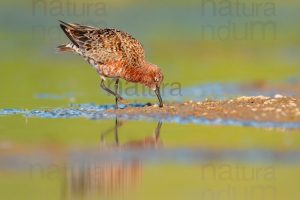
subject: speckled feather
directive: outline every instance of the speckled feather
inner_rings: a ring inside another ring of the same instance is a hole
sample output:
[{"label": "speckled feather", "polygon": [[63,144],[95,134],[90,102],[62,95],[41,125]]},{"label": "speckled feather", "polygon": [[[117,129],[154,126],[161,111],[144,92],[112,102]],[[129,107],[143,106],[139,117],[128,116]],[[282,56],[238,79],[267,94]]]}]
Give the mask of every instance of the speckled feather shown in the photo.
[{"label": "speckled feather", "polygon": [[[102,29],[89,26],[85,26],[77,24],[72,24],[62,23],[61,27],[72,42],[72,44],[68,44],[64,46],[70,48],[81,55],[91,64],[98,70],[100,74],[107,77],[111,77],[120,76],[122,73],[112,73],[113,69],[115,72],[120,71],[120,65],[124,71],[126,67],[141,67],[145,62],[145,57],[144,50],[140,42],[127,33],[116,29]],[[59,47],[62,48],[63,45]]]}]

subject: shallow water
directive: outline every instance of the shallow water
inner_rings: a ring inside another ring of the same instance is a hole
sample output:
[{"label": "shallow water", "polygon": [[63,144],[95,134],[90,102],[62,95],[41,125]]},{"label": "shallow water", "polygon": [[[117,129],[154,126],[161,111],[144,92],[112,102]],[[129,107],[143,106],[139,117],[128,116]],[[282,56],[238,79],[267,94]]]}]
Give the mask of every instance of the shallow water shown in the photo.
[{"label": "shallow water", "polygon": [[[47,119],[64,118],[84,118],[92,120],[100,120],[111,119],[117,117],[124,120],[154,121],[159,120],[165,122],[169,122],[181,124],[190,124],[188,123],[203,125],[220,125],[237,126],[241,126],[263,128],[271,128],[294,129],[300,129],[300,122],[282,122],[254,121],[250,121],[231,119],[224,119],[220,118],[214,119],[207,119],[204,117],[184,116],[186,117],[178,116],[171,116],[149,115],[145,115],[142,113],[135,115],[117,114],[105,112],[109,110],[115,109],[115,105],[99,105],[92,103],[87,104],[72,104],[68,107],[64,108],[56,108],[46,109],[42,108],[30,110],[26,109],[18,109],[12,108],[0,109],[0,116],[21,115],[27,118],[43,118]],[[129,107],[144,107],[149,105],[145,104],[136,103],[134,104],[122,104],[118,105],[119,109],[125,109]]]},{"label": "shallow water", "polygon": [[[12,199],[141,199],[182,199],[198,197],[202,199],[272,199],[282,197],[292,199],[300,194],[296,185],[296,177],[300,176],[300,136],[298,131],[288,131],[228,126],[202,126],[198,124],[179,124],[157,121],[128,121],[117,118],[102,120],[88,120],[81,118],[71,118],[67,119],[57,118],[48,119],[35,117],[26,117],[19,115],[1,116],[0,156],[1,188],[1,196],[8,197]],[[16,185],[22,185],[17,194],[14,189]]]},{"label": "shallow water", "polygon": [[[300,146],[299,123],[286,123],[228,120],[221,119],[211,120],[190,117],[182,118],[177,116],[162,118],[158,116],[146,117],[142,115],[131,117],[124,115],[107,114],[105,110],[114,109],[114,105],[97,104],[93,103],[79,104],[72,104],[68,106],[47,108],[37,107],[33,109],[17,108],[0,108],[0,170],[1,176],[0,183],[1,189],[0,196],[11,199],[138,199],[193,199],[197,198],[210,200],[221,199],[279,199],[283,198],[292,199],[299,196],[296,177],[300,176]],[[259,94],[256,90],[250,91],[241,90],[238,84],[207,84],[182,90],[188,98],[200,100],[207,98],[225,99],[235,95]],[[60,101],[66,98],[76,98],[76,94],[66,93],[62,95],[42,93],[35,95],[35,98],[48,101]],[[147,105],[135,103],[127,105],[119,105],[121,110],[129,106],[136,107],[143,107]],[[266,92],[265,96],[273,96],[278,91]],[[16,194],[15,189],[17,185],[22,186]]]}]

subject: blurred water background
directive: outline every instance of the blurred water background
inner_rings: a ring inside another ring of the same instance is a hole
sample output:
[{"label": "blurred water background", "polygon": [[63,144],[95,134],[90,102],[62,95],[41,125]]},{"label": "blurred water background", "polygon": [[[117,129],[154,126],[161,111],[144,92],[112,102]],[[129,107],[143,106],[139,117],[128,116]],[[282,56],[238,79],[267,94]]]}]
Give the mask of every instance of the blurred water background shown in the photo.
[{"label": "blurred water background", "polygon": [[[93,69],[78,56],[56,53],[55,46],[68,41],[58,26],[58,19],[102,27],[113,27],[129,32],[144,44],[147,59],[161,67],[165,75],[165,84],[187,91],[188,99],[201,99],[188,89],[207,85],[240,84],[256,81],[275,83],[299,79],[300,49],[299,2],[291,0],[283,1],[275,0],[257,1],[236,0],[222,1],[215,0],[185,1],[158,1],[112,0],[108,1],[50,0],[15,1],[1,0],[0,5],[0,109],[12,108],[21,109],[47,109],[85,103],[108,104],[113,103],[112,96],[107,96],[99,87],[99,78]],[[18,115],[0,116],[0,199],[194,199],[299,199],[300,193],[297,187],[300,176],[299,159],[300,141],[299,130],[267,129],[230,126],[208,126],[189,124],[163,123],[158,138],[157,133],[158,122],[139,121],[91,120],[81,118],[69,119],[49,119],[31,118]],[[128,95],[131,102],[148,102],[149,98],[142,96],[140,86],[135,96]],[[166,100],[183,100],[182,96],[165,94]],[[219,90],[213,98],[224,97],[228,90]],[[123,89],[136,86],[122,82]]]}]

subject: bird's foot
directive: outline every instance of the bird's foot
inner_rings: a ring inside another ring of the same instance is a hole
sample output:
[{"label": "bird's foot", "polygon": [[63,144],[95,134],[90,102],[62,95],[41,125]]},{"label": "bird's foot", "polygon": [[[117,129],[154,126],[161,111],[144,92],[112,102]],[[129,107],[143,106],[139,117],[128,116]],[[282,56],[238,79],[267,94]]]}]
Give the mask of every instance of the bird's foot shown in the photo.
[{"label": "bird's foot", "polygon": [[123,104],[127,104],[130,103],[126,100],[122,98],[118,98],[118,102]]}]

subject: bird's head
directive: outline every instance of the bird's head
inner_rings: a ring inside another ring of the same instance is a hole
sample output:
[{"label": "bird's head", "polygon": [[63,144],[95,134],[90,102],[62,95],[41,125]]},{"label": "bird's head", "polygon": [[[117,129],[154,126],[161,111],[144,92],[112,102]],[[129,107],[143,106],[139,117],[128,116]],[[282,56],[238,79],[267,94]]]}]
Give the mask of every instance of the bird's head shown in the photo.
[{"label": "bird's head", "polygon": [[142,80],[142,84],[143,84],[153,90],[160,87],[163,81],[164,77],[162,72],[160,68],[157,66],[153,64],[149,63],[147,63],[143,69],[143,75],[144,73]]},{"label": "bird's head", "polygon": [[146,86],[155,91],[156,94],[159,100],[159,106],[162,107],[163,105],[160,93],[160,87],[163,81],[164,77],[164,76],[161,70],[158,66],[155,65],[150,63],[146,63],[146,64],[143,70],[144,70],[143,73],[144,75],[141,82]]}]

